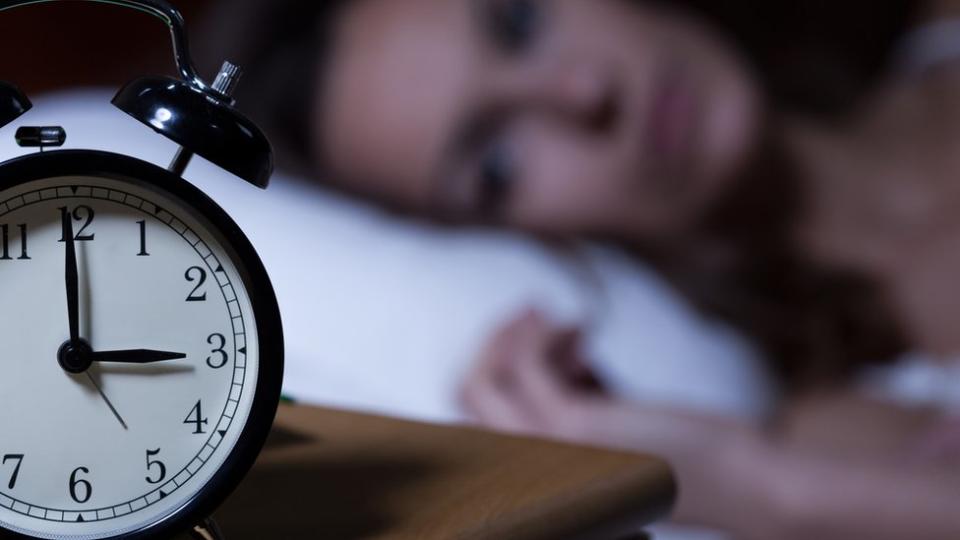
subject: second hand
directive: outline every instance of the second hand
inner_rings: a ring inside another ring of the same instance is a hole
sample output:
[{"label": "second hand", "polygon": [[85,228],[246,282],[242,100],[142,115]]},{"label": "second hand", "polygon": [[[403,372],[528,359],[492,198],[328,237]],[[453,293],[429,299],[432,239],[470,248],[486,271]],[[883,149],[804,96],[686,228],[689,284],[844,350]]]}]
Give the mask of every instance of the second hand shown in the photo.
[{"label": "second hand", "polygon": [[114,406],[89,371],[87,371],[86,374],[90,382],[96,389],[116,418],[125,430],[129,430],[127,425]]}]

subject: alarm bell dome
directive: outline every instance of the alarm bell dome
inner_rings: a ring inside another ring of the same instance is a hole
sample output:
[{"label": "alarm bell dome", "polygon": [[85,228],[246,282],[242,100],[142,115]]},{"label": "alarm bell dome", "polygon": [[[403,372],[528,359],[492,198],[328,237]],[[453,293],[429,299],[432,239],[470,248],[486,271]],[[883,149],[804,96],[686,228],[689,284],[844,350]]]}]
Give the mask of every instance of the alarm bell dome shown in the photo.
[{"label": "alarm bell dome", "polygon": [[228,101],[218,100],[182,81],[167,77],[145,77],[130,83],[120,90],[111,103],[129,115],[180,145],[186,150],[202,157],[258,187],[266,188],[274,168],[272,146],[259,128],[230,105]]},{"label": "alarm bell dome", "polygon": [[0,128],[4,127],[18,118],[30,109],[32,105],[28,98],[18,89],[14,86],[6,82],[0,81]]}]

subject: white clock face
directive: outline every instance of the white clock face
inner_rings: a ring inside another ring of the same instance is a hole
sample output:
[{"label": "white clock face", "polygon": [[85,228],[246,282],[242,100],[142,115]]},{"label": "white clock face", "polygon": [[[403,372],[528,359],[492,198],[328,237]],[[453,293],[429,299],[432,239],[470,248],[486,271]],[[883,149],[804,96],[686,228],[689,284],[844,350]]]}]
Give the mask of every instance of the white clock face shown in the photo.
[{"label": "white clock face", "polygon": [[[230,251],[182,203],[134,183],[94,177],[68,177],[31,182],[0,192],[0,527],[39,538],[100,539],[136,531],[165,519],[188,503],[205,487],[235,447],[251,412],[259,368],[257,327],[250,300]],[[97,361],[80,374],[62,368],[57,352],[70,338],[65,272],[67,242],[62,241],[64,212],[74,228],[79,294],[79,335],[95,352],[120,351],[111,361]],[[147,363],[132,350],[176,353],[184,358]]]}]

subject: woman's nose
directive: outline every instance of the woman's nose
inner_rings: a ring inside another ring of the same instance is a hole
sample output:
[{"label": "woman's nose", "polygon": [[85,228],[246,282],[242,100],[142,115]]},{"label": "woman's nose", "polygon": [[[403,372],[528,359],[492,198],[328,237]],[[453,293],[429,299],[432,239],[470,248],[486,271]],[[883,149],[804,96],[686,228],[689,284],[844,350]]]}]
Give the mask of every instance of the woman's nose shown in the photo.
[{"label": "woman's nose", "polygon": [[524,86],[524,97],[527,106],[536,108],[587,129],[594,130],[603,130],[611,128],[617,115],[617,98],[610,70],[597,63],[584,60],[569,59],[555,61],[536,70]]}]

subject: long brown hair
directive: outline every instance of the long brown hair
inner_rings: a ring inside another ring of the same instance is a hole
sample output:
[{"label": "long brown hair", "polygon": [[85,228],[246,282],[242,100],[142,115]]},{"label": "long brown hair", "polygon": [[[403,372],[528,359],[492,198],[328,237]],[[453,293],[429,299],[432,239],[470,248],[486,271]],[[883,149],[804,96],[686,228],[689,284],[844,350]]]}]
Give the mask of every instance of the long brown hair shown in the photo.
[{"label": "long brown hair", "polygon": [[729,322],[753,338],[765,354],[770,368],[789,392],[814,386],[842,384],[866,365],[889,363],[905,351],[908,342],[881,288],[866,277],[842,268],[825,266],[804,258],[794,242],[793,228],[804,211],[804,198],[790,157],[775,135],[763,138],[764,143],[734,189],[700,223],[695,237],[654,245],[633,246],[701,311]]},{"label": "long brown hair", "polygon": [[[697,245],[643,246],[638,249],[702,311],[729,321],[754,339],[765,352],[770,366],[788,390],[798,390],[814,384],[841,384],[868,364],[889,363],[905,351],[908,341],[879,286],[862,276],[842,268],[828,268],[804,259],[792,241],[791,229],[804,209],[795,165],[771,128],[733,192],[698,227],[707,234]],[[874,2],[857,0],[764,2],[699,0],[680,1],[727,29],[758,69],[773,107],[822,116],[842,116],[882,77],[894,45],[913,18],[918,3],[905,0]]]},{"label": "long brown hair", "polygon": [[[842,381],[866,364],[887,361],[904,349],[905,340],[876,286],[862,278],[839,269],[817,267],[800,258],[789,242],[788,226],[800,210],[798,193],[791,191],[793,166],[771,136],[735,192],[707,218],[703,228],[712,234],[691,244],[631,246],[653,264],[701,310],[730,322],[755,339],[786,386],[794,389],[813,382]],[[812,0],[772,2],[697,0],[674,0],[726,28],[761,74],[769,98],[776,108],[789,108],[817,114],[842,114],[880,75],[893,43],[910,19],[915,3],[907,0],[871,1]],[[281,164],[298,168],[308,162],[310,96],[323,89],[314,86],[321,55],[330,54],[328,38],[338,8],[348,0],[227,0],[214,16],[219,29],[207,30],[201,55],[212,70],[214,62],[228,56],[245,66],[248,74],[240,99],[278,144]]]}]

